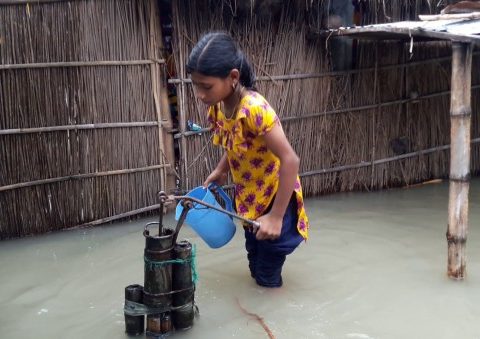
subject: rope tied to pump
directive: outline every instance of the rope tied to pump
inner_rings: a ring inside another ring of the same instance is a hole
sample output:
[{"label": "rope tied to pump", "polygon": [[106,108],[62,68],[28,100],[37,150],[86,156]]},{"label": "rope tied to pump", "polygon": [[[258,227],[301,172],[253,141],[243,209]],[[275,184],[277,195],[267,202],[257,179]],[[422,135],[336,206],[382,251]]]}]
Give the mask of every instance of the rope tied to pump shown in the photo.
[{"label": "rope tied to pump", "polygon": [[125,300],[124,305],[124,313],[133,316],[137,316],[155,314],[167,312],[167,311],[186,310],[193,306],[195,314],[198,316],[199,312],[198,306],[193,301],[181,306],[176,306],[152,307],[145,305],[141,303]]},{"label": "rope tied to pump", "polygon": [[124,305],[124,313],[128,315],[135,316],[163,313],[163,312],[170,311],[171,307],[167,306],[159,307],[150,307],[142,303],[125,300]]},{"label": "rope tied to pump", "polygon": [[148,268],[150,269],[162,267],[167,265],[178,264],[190,264],[192,272],[192,280],[195,286],[198,280],[198,273],[196,267],[196,246],[197,245],[193,244],[191,254],[188,258],[184,259],[176,258],[178,259],[173,259],[158,261],[149,259],[144,255],[144,261]]}]

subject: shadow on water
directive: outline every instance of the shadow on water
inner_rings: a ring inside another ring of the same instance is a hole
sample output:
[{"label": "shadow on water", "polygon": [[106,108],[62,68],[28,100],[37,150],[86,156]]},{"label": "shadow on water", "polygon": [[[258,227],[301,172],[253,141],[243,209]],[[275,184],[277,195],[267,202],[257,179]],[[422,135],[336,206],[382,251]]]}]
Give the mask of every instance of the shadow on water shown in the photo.
[{"label": "shadow on water", "polygon": [[[247,312],[259,315],[276,338],[480,338],[480,231],[480,179],[472,182],[470,196],[470,226],[467,245],[467,279],[460,283],[446,278],[446,227],[448,187],[447,183],[369,193],[338,194],[307,200],[307,211],[311,220],[311,238],[288,258],[283,273],[285,287],[272,290],[259,287],[250,279],[240,230],[228,245],[216,250],[209,249],[188,227],[183,227],[178,239],[188,239],[197,246],[197,267],[199,278],[195,296],[200,313],[192,329],[174,334],[172,338],[269,338],[258,319]],[[156,218],[146,218],[136,221],[4,242],[0,243],[0,338],[126,338],[123,311],[124,287],[131,284],[143,284],[144,225]],[[174,226],[173,215],[167,215],[165,224]]]}]

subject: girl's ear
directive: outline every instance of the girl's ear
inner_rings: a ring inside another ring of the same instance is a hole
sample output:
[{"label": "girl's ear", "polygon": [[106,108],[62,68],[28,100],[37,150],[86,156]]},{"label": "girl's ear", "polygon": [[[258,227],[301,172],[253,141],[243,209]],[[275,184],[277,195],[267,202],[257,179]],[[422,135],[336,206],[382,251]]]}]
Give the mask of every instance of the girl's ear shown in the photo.
[{"label": "girl's ear", "polygon": [[240,73],[238,69],[235,68],[231,70],[229,76],[231,78],[232,82],[232,87],[235,88],[239,82],[240,80]]}]

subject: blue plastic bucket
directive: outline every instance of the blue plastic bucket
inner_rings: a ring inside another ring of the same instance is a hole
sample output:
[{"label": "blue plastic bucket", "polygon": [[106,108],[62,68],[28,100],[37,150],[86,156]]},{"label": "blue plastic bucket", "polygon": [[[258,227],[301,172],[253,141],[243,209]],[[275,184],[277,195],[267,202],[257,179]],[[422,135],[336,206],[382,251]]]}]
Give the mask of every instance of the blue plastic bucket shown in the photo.
[{"label": "blue plastic bucket", "polygon": [[[211,248],[218,248],[223,246],[229,242],[233,237],[236,231],[236,227],[231,217],[228,215],[219,211],[205,207],[199,203],[193,202],[193,208],[188,211],[185,221]],[[197,187],[189,192],[187,196],[192,197],[219,208],[223,208],[216,200],[213,194],[209,189],[202,187]],[[225,202],[225,210],[233,213],[232,202],[228,195],[217,185],[216,190]],[[176,207],[175,219],[179,221],[183,208],[180,201]]]}]

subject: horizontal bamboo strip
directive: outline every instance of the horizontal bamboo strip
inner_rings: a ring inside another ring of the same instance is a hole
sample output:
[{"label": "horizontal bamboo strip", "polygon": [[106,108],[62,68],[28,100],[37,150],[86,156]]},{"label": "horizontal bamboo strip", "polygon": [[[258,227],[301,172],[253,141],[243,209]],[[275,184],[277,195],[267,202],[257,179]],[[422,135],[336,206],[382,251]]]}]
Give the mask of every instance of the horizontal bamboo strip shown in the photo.
[{"label": "horizontal bamboo strip", "polygon": [[[408,153],[393,157],[386,158],[373,161],[367,161],[351,165],[340,166],[328,169],[324,169],[306,172],[299,174],[300,177],[304,177],[335,172],[339,172],[352,169],[356,169],[369,166],[373,164],[377,165],[399,160],[415,157],[419,155],[424,155],[436,152],[445,150],[450,149],[450,145],[445,145],[413,152]],[[480,143],[480,138],[476,138],[471,140],[471,144]]]},{"label": "horizontal bamboo strip", "polygon": [[161,59],[151,59],[149,60],[129,60],[107,61],[83,61],[61,62],[32,63],[20,64],[10,64],[0,65],[0,70],[25,69],[46,68],[85,67],[108,66],[129,66],[148,65],[156,63],[161,64],[165,63],[165,60]]},{"label": "horizontal bamboo strip", "polygon": [[[388,106],[413,102],[416,102],[420,100],[428,99],[440,96],[449,95],[451,91],[443,91],[441,92],[433,93],[421,96],[415,98],[403,99],[385,102],[376,104],[353,107],[329,111],[307,114],[299,116],[297,115],[293,115],[279,119],[283,122],[288,121],[300,120],[322,116],[339,114],[352,112],[357,111],[361,111]],[[191,131],[182,134],[185,136],[190,136],[207,132],[211,130],[210,128],[203,128],[198,131]],[[181,137],[182,133],[176,133],[173,138],[177,139]],[[480,85],[475,85],[477,86],[472,86],[472,90],[476,89],[480,89]]]},{"label": "horizontal bamboo strip", "polygon": [[[281,75],[258,76],[255,81],[266,81],[289,80],[294,80],[309,79],[325,77],[330,77],[350,75],[357,74],[365,72],[370,72],[375,71],[375,67],[368,67],[370,68],[355,69],[351,70],[316,73],[293,74]],[[412,67],[421,65],[428,64],[435,62],[445,62],[451,60],[451,56],[445,57],[433,58],[425,60],[408,63],[395,64],[391,65],[386,65],[378,67],[378,71],[399,69],[405,67]],[[167,81],[171,84],[187,83],[191,83],[191,79],[185,78],[183,79],[170,79]],[[479,52],[472,54],[475,56],[480,56]]]},{"label": "horizontal bamboo strip", "polygon": [[[428,99],[440,96],[448,95],[452,92],[448,91],[443,91],[441,92],[433,93],[421,96],[414,98],[403,99],[374,104],[348,108],[330,111],[310,114],[299,116],[290,116],[279,120],[284,121],[298,120],[306,118],[310,118],[319,116],[339,114],[343,113],[347,113],[355,111],[361,111],[400,104],[402,104],[420,101],[418,100]],[[480,85],[475,85],[477,86],[472,86],[472,90],[475,89],[480,89]]]},{"label": "horizontal bamboo strip", "polygon": [[21,188],[40,185],[65,181],[70,180],[77,180],[98,177],[115,175],[126,174],[149,171],[163,168],[172,166],[169,164],[164,164],[160,165],[156,165],[138,168],[125,169],[101,172],[81,174],[52,178],[32,181],[3,186],[0,187],[0,191],[6,191]]},{"label": "horizontal bamboo strip", "polygon": [[85,0],[3,0],[0,2],[0,6],[9,5],[31,5],[42,4],[55,3],[70,2],[87,1]]},{"label": "horizontal bamboo strip", "polygon": [[77,226],[73,226],[66,229],[71,229],[82,228],[101,224],[127,217],[132,216],[143,213],[158,209],[160,208],[160,204],[155,204],[157,205],[153,205],[138,209],[127,212],[112,216],[96,220],[82,224]]},{"label": "horizontal bamboo strip", "polygon": [[157,127],[163,123],[156,121],[148,121],[146,122],[130,122],[108,123],[83,124],[79,125],[48,126],[48,127],[25,128],[15,129],[8,129],[0,130],[0,135],[8,135],[25,134],[47,132],[61,131],[80,130],[102,129],[111,128],[118,128],[141,127]]},{"label": "horizontal bamboo strip", "polygon": [[[415,157],[419,155],[424,155],[440,151],[448,150],[450,147],[450,145],[444,145],[419,151],[403,154],[398,156],[375,160],[373,163],[376,165],[410,158]],[[345,165],[327,169],[323,169],[299,173],[299,177],[305,177],[330,173],[339,172],[371,166],[372,162],[371,161],[363,162],[351,165]],[[236,185],[230,184],[222,186],[222,188],[227,189],[232,189]],[[472,144],[480,143],[480,138],[470,140]]]}]

